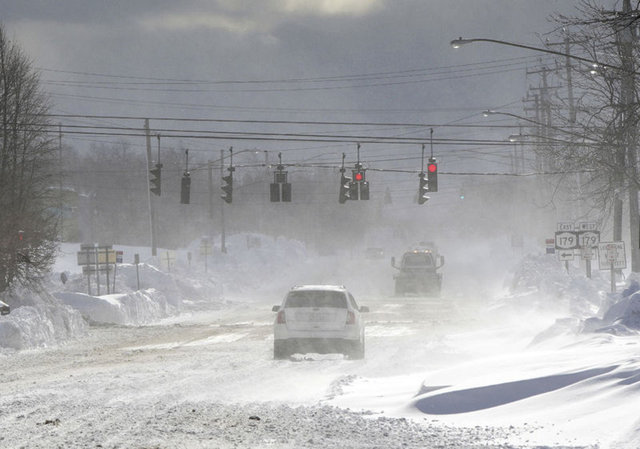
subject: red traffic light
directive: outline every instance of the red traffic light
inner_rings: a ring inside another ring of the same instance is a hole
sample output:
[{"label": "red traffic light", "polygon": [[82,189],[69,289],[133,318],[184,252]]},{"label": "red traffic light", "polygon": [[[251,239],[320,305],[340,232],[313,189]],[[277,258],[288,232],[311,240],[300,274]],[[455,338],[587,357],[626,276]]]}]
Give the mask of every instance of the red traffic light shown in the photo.
[{"label": "red traffic light", "polygon": [[354,180],[357,181],[363,181],[364,179],[364,173],[362,172],[356,172],[354,175]]},{"label": "red traffic light", "polygon": [[435,163],[429,163],[427,168],[429,173],[435,173],[437,170],[437,164]]}]

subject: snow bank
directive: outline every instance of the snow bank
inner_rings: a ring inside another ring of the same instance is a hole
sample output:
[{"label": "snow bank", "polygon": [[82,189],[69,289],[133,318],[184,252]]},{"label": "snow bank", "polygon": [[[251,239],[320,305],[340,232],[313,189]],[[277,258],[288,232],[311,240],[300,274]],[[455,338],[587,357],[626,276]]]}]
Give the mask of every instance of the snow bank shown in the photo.
[{"label": "snow bank", "polygon": [[45,346],[76,337],[83,334],[86,328],[86,324],[79,313],[72,308],[62,304],[54,297],[44,290],[36,292],[20,288],[17,292],[7,295],[4,299],[11,307],[11,314],[0,317],[0,348],[24,349]]},{"label": "snow bank", "polygon": [[610,294],[608,300],[608,304],[603,309],[602,318],[594,317],[588,319],[583,322],[583,332],[592,332],[607,333],[617,335],[626,335],[637,334],[640,330],[640,275],[632,273],[626,282],[625,288],[618,294]]},{"label": "snow bank", "polygon": [[164,295],[156,289],[149,289],[130,293],[106,295],[98,297],[80,293],[58,293],[54,294],[61,302],[77,310],[90,322],[110,324],[129,325],[136,325],[147,324],[175,313],[175,308],[171,306]]},{"label": "snow bank", "polygon": [[607,281],[600,277],[600,272],[592,271],[592,279],[588,279],[583,271],[573,265],[568,273],[564,264],[551,255],[527,255],[516,267],[510,289],[511,294],[499,300],[496,307],[505,307],[533,309],[542,312],[548,312],[583,319],[596,315],[600,309],[606,296]]}]

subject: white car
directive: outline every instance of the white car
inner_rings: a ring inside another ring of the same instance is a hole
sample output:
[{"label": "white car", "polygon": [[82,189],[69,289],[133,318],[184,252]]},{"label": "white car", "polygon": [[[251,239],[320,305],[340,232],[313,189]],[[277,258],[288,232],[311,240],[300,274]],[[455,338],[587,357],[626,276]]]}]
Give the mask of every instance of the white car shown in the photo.
[{"label": "white car", "polygon": [[274,359],[286,358],[295,353],[342,353],[353,359],[360,359],[364,357],[365,347],[364,322],[361,313],[370,311],[367,307],[359,307],[354,298],[343,286],[325,285],[306,285],[293,287],[286,296],[281,306],[274,306],[272,310],[277,313],[274,325]]}]

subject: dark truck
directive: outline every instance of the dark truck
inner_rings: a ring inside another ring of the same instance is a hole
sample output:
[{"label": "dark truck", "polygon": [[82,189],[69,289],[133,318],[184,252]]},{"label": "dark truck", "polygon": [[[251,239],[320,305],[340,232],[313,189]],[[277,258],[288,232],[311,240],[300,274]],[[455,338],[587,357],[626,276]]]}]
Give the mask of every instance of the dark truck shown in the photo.
[{"label": "dark truck", "polygon": [[400,296],[410,293],[421,295],[434,296],[440,296],[442,278],[442,274],[436,271],[444,265],[444,257],[437,254],[434,250],[428,249],[419,249],[408,251],[403,254],[399,267],[396,264],[395,258],[392,257],[391,262],[392,266],[400,271],[394,276],[395,282],[395,295]]}]

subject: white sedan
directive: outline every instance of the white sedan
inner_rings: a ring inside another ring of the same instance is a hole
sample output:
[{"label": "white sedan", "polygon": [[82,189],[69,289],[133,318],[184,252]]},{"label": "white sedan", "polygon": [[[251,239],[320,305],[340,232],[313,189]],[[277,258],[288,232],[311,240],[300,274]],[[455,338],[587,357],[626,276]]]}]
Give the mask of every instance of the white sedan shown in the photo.
[{"label": "white sedan", "polygon": [[325,285],[306,285],[293,287],[286,296],[281,306],[274,306],[272,310],[277,313],[274,325],[274,359],[286,358],[295,353],[342,353],[353,359],[363,359],[365,350],[364,322],[360,314],[370,310],[366,307],[359,307],[354,298],[343,286]]}]

